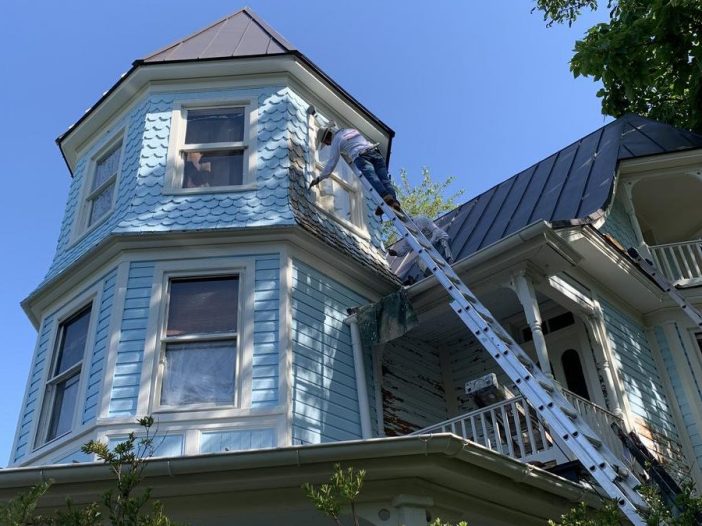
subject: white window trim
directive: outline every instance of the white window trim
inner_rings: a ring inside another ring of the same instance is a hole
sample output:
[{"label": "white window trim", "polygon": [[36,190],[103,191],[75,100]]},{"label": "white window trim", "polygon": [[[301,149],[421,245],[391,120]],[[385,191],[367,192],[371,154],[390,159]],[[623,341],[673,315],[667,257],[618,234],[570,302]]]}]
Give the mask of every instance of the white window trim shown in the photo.
[{"label": "white window trim", "polygon": [[[315,197],[311,202],[317,210],[367,241],[370,239],[367,222],[367,215],[365,194],[354,165],[349,167],[356,177],[351,184],[336,174],[336,169],[330,174],[330,178],[350,194],[351,205],[352,209],[350,221],[323,207],[317,201],[320,196],[320,184],[311,190]],[[314,117],[308,115],[309,138],[307,147],[311,154],[309,162],[311,173],[311,179],[319,175],[325,164],[318,160],[319,149],[316,144],[316,128],[312,127]],[[341,157],[338,162],[345,162]]]},{"label": "white window trim", "polygon": [[[86,175],[80,197],[79,209],[73,241],[74,244],[85,237],[108,219],[114,211],[124,161],[126,146],[126,129],[121,129],[103,145],[91,157],[86,168]],[[98,162],[114,148],[120,142],[120,155],[116,173],[114,177],[107,180],[95,190],[91,190],[96,173]],[[91,198],[96,196],[114,181],[114,187],[110,209],[92,224],[88,224],[90,219],[91,209]]]},{"label": "white window trim", "polygon": [[[253,344],[255,261],[250,258],[219,258],[215,260],[188,260],[165,263],[157,268],[155,274],[156,285],[151,301],[150,318],[156,318],[147,331],[147,340],[154,343],[147,346],[141,381],[142,389],[148,384],[151,388],[146,414],[169,414],[202,412],[209,415],[215,413],[223,416],[246,412],[251,404],[250,395],[252,379],[251,358],[253,354]],[[239,298],[236,343],[234,400],[228,405],[210,403],[202,404],[193,404],[186,407],[161,405],[160,400],[164,367],[163,360],[167,343],[171,343],[174,339],[165,337],[170,280],[181,278],[200,278],[239,275]],[[147,356],[152,363],[148,368]]]},{"label": "white window trim", "polygon": [[[258,119],[257,106],[252,98],[243,100],[214,100],[182,103],[175,104],[171,114],[171,123],[166,174],[163,194],[203,194],[247,191],[256,189],[256,163]],[[244,152],[242,184],[216,187],[182,188],[182,184],[184,173],[184,163],[180,152],[187,150],[215,150],[225,148],[241,148]],[[240,142],[213,143],[185,145],[185,136],[187,124],[187,111],[193,109],[207,109],[244,107],[244,140]]]},{"label": "white window trim", "polygon": [[[38,410],[31,436],[31,452],[35,453],[45,448],[59,444],[65,439],[74,435],[85,427],[82,422],[87,386],[87,380],[91,363],[90,358],[94,350],[95,334],[101,295],[96,286],[72,301],[58,311],[53,324],[49,347],[46,351],[51,353],[47,361],[42,380],[42,389],[40,393],[37,406]],[[89,305],[91,305],[86,342],[83,357],[79,362],[60,375],[53,375],[58,357],[58,347],[60,336],[60,325]],[[56,384],[64,378],[68,378],[77,367],[79,377],[77,401],[70,430],[49,440],[46,439],[50,425],[54,402],[55,388],[49,390],[49,383]]]}]

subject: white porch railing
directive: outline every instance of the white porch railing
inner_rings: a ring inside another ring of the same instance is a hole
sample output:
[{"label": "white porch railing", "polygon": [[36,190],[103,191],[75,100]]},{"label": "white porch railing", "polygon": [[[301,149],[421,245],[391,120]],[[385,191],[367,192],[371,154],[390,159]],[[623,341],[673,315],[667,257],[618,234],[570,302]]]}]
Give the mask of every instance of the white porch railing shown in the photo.
[{"label": "white porch railing", "polygon": [[[549,430],[538,418],[534,409],[530,407],[524,398],[519,396],[450,419],[412,433],[414,435],[444,432],[452,433],[491,449],[522,461],[546,461],[553,460],[560,464],[568,460],[563,452],[557,447]],[[613,453],[627,465],[631,466],[630,456],[611,428],[611,424],[616,422],[623,428],[622,420],[612,413],[567,390],[563,390],[564,394],[588,424],[600,437]]]},{"label": "white porch railing", "polygon": [[548,460],[563,456],[555,445],[548,429],[538,418],[535,411],[528,405],[524,398],[520,396],[491,405],[445,421],[413,433],[417,435],[444,432],[449,432],[516,459],[523,460]]},{"label": "white porch railing", "polygon": [[666,244],[649,247],[655,263],[656,267],[662,271],[671,282],[676,282],[680,281],[684,282],[702,279],[702,240],[695,240],[691,241]]},{"label": "white porch railing", "polygon": [[585,421],[597,434],[603,442],[617,458],[626,462],[629,467],[631,464],[631,456],[611,427],[612,423],[616,423],[623,430],[624,426],[623,420],[613,413],[566,389],[562,389],[562,393],[568,399]]}]

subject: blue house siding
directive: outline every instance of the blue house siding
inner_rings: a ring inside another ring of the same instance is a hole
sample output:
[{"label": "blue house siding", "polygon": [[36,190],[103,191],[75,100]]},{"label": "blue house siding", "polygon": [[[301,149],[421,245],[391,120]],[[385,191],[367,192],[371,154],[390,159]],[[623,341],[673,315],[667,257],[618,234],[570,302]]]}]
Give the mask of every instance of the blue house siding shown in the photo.
[{"label": "blue house siding", "polygon": [[[702,465],[702,435],[696,421],[689,399],[683,386],[683,382],[679,371],[674,362],[671,349],[665,333],[662,327],[658,326],[654,329],[655,336],[677,401],[677,403],[698,463]],[[694,388],[695,395],[702,400],[702,389],[693,374]],[[690,371],[692,369],[692,365],[684,345],[683,346],[685,362]],[[680,330],[677,324],[673,324],[676,337],[682,341]]]},{"label": "blue house siding", "polygon": [[254,449],[271,448],[275,446],[275,433],[273,429],[264,429],[256,430],[247,429],[243,430],[228,430],[224,431],[202,432],[200,440],[200,453],[215,453],[227,451],[234,451]]},{"label": "blue house siding", "polygon": [[[290,224],[294,222],[288,199],[289,163],[288,145],[289,89],[282,87],[256,89],[214,90],[200,93],[182,92],[155,93],[134,109],[117,127],[129,122],[125,151],[115,209],[106,221],[74,245],[70,245],[70,234],[80,202],[81,188],[86,178],[89,161],[103,144],[96,145],[77,163],[55,257],[46,279],[54,276],[111,233],[154,232],[265,226]],[[176,104],[208,100],[256,100],[258,114],[256,164],[256,189],[236,192],[175,195],[164,193],[164,186],[171,125],[171,113]]]},{"label": "blue house siding", "polygon": [[29,380],[21,410],[15,446],[10,463],[15,463],[21,460],[32,448],[32,438],[31,433],[40,411],[39,403],[44,387],[43,383],[45,366],[50,360],[50,340],[54,322],[54,314],[45,317],[40,328],[37,348],[31,368]]},{"label": "blue house siding", "polygon": [[278,405],[279,399],[279,319],[280,297],[280,259],[278,254],[268,256],[260,256],[256,258],[255,269],[254,316],[254,345],[252,365],[252,407],[261,407]]},{"label": "blue house siding", "polygon": [[154,262],[134,262],[130,264],[124,308],[116,359],[109,409],[109,416],[130,415],[135,415],[137,406],[150,301],[154,276]]},{"label": "blue house siding", "polygon": [[92,355],[89,365],[89,371],[87,379],[87,388],[82,420],[83,425],[96,419],[101,388],[104,381],[104,370],[110,338],[109,329],[116,283],[116,269],[105,278],[97,317],[96,330]]},{"label": "blue house siding", "polygon": [[639,245],[636,235],[629,216],[624,207],[619,201],[615,199],[610,207],[609,214],[606,219],[600,230],[605,233],[609,234],[618,240],[625,248],[636,247]]},{"label": "blue house siding", "polygon": [[293,260],[292,308],[293,384],[293,444],[316,443],[361,438],[361,428],[350,329],[344,322],[347,316],[347,309],[368,302],[364,298],[332,279],[303,263]]},{"label": "blue house siding", "polygon": [[651,349],[646,338],[644,330],[636,321],[607,301],[600,299],[608,340],[620,364],[620,375],[632,411],[639,419],[642,426],[647,429],[651,439],[664,448],[671,447],[676,450],[678,443],[678,435],[670,408]]}]

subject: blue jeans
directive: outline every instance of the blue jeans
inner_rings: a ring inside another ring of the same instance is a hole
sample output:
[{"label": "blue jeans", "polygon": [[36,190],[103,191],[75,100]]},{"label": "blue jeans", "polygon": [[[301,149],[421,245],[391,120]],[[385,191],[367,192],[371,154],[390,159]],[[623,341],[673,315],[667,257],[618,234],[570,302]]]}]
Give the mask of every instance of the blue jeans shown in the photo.
[{"label": "blue jeans", "polygon": [[391,183],[390,176],[388,173],[385,161],[377,148],[373,148],[361,154],[354,160],[354,164],[373,187],[384,199],[388,194],[394,199],[396,199],[396,193]]}]

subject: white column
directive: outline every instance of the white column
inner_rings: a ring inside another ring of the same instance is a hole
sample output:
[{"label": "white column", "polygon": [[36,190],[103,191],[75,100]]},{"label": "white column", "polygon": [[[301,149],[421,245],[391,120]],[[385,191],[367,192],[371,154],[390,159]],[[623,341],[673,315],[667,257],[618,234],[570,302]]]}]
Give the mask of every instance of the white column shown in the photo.
[{"label": "white column", "polygon": [[542,327],[542,320],[533,284],[529,278],[527,278],[524,272],[520,272],[513,275],[510,285],[515,292],[522,306],[530,329],[540,368],[549,378],[553,378],[544,335]]},{"label": "white column", "polygon": [[596,314],[592,313],[587,316],[585,321],[588,329],[592,335],[595,343],[594,348],[595,356],[601,367],[609,408],[613,413],[624,420],[624,412],[621,407],[620,398],[616,388],[612,365],[606,353],[605,348],[604,336],[600,330],[599,320]]},{"label": "white column", "polygon": [[433,499],[430,497],[401,494],[395,497],[392,502],[393,507],[397,509],[398,515],[398,520],[397,524],[403,526],[427,526],[427,509],[432,507],[434,503]]},{"label": "white column", "polygon": [[365,439],[371,437],[372,433],[366,377],[366,372],[364,364],[360,333],[355,315],[347,318],[346,322],[350,327],[356,382],[362,437]]},{"label": "white column", "polygon": [[636,182],[637,181],[627,181],[623,183],[623,201],[624,207],[629,217],[633,229],[639,243],[638,249],[643,255],[651,260],[652,256],[648,246],[644,239],[638,219],[636,215],[633,199],[633,188]]}]

